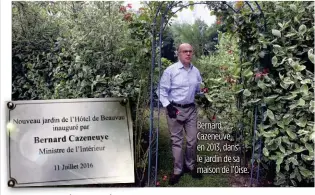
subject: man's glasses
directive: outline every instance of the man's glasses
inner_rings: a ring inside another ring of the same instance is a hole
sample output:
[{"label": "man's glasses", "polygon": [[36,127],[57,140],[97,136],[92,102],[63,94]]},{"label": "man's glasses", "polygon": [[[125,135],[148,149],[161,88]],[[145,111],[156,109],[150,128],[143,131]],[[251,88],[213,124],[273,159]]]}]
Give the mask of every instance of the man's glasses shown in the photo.
[{"label": "man's glasses", "polygon": [[184,50],[180,52],[187,54],[185,53],[193,53],[193,51],[191,50]]}]

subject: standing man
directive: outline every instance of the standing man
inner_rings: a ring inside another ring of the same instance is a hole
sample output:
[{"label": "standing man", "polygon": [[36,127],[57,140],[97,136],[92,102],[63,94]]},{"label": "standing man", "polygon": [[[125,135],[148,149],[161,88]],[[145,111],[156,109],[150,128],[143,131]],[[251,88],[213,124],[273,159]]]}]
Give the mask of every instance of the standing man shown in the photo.
[{"label": "standing man", "polygon": [[[190,63],[193,55],[193,49],[191,45],[183,42],[177,49],[178,57],[178,62],[166,68],[161,78],[157,93],[164,108],[166,108],[166,114],[169,131],[171,136],[173,160],[174,160],[173,171],[169,180],[169,184],[172,185],[178,183],[180,178],[184,172],[190,172],[193,178],[202,178],[202,174],[197,173],[196,162],[197,132],[197,110],[194,102],[196,94],[200,92],[200,86],[202,79],[199,70]],[[186,144],[185,156],[183,156],[183,149],[184,129],[186,134]]]}]

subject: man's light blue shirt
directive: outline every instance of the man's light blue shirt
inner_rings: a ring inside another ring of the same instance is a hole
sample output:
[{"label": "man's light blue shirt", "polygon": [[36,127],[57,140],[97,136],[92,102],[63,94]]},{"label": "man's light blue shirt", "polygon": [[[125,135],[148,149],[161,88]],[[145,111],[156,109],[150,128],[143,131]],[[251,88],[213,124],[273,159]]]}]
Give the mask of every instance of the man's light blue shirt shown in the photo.
[{"label": "man's light blue shirt", "polygon": [[194,102],[195,97],[196,93],[200,93],[200,84],[202,83],[202,79],[199,70],[195,66],[191,65],[187,71],[180,61],[170,66],[164,71],[159,84],[160,90],[160,97],[159,94],[159,87],[156,92],[160,99],[160,101],[165,108],[168,105],[173,101],[179,104],[189,104]]}]

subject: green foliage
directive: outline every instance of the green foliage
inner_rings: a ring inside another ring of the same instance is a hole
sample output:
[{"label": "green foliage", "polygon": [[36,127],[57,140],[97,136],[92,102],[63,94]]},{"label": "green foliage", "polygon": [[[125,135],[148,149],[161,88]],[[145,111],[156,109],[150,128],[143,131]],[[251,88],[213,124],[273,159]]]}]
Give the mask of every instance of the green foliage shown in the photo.
[{"label": "green foliage", "polygon": [[217,30],[218,30],[217,26],[213,26],[209,27],[205,22],[199,19],[197,19],[192,25],[185,23],[182,24],[178,23],[172,25],[171,28],[175,43],[176,47],[177,46],[182,43],[189,43],[193,46],[194,50],[194,55],[198,58],[207,53],[210,53],[214,50],[216,42],[215,42],[211,39],[217,34]]},{"label": "green foliage", "polygon": [[[120,49],[128,39],[128,33],[127,24],[121,20],[122,14],[115,13],[119,8],[119,4],[110,2],[85,3],[75,2],[60,2],[52,4],[28,3],[23,3],[17,2],[17,11],[13,13],[13,23],[18,25],[13,25],[13,32],[16,32],[13,41],[13,99],[50,99],[91,97],[112,96],[111,92],[105,90],[109,84],[108,80],[121,72],[128,67],[124,56],[118,55]],[[27,22],[21,17],[22,12],[30,21],[35,20],[29,26],[25,27]],[[55,29],[49,31],[44,29],[48,26]]]},{"label": "green foliage", "polygon": [[149,100],[148,86],[149,80],[149,69],[148,62],[151,58],[150,48],[151,46],[150,23],[144,19],[151,16],[143,17],[127,7],[121,7],[121,2],[13,2],[13,28],[12,53],[13,71],[12,100],[50,99],[96,98],[103,97],[128,97],[131,103],[131,108],[134,125],[136,174],[138,183],[143,181],[146,167],[148,149],[144,142],[144,133],[148,130],[145,111]]},{"label": "green foliage", "polygon": [[266,19],[266,32],[263,31],[263,20],[258,20],[258,15],[252,13],[248,10],[243,10],[240,16],[230,16],[229,29],[234,29],[240,39],[240,48],[242,51],[241,59],[244,61],[241,66],[244,89],[243,96],[243,106],[246,115],[251,116],[254,105],[267,105],[267,110],[263,113],[264,123],[259,128],[258,134],[263,140],[263,165],[270,170],[274,169],[271,162],[274,162],[276,175],[274,184],[281,186],[300,186],[311,185],[314,181],[314,148],[314,103],[313,99],[314,93],[314,75],[312,71],[314,70],[314,55],[313,51],[314,43],[314,20],[313,16],[314,8],[314,4],[310,2],[260,2]]},{"label": "green foliage", "polygon": [[[267,103],[269,109],[267,113],[269,119],[265,122],[271,127],[262,130],[261,134],[264,138],[264,133],[273,130],[279,131],[273,139],[265,138],[265,148],[270,151],[269,157],[264,158],[267,161],[276,158],[276,168],[277,176],[275,181],[276,185],[284,186],[289,185],[296,186],[314,182],[314,140],[311,136],[314,132],[314,111],[311,106],[313,101],[314,93],[314,74],[308,70],[314,70],[314,65],[309,58],[308,52],[314,47],[314,20],[311,15],[314,11],[314,6],[310,6],[310,2],[293,2],[289,3],[275,3],[274,6],[266,6],[267,12],[277,8],[277,13],[270,16],[268,24],[272,31],[272,35],[266,43],[273,48],[272,55],[273,73],[262,81],[266,86],[275,83],[274,89],[263,89],[264,93],[279,96],[273,101]],[[270,147],[271,140],[279,140],[276,147]],[[283,143],[284,138],[287,142]]]},{"label": "green foliage", "polygon": [[224,34],[220,32],[219,35],[219,44],[215,47],[217,47],[217,52],[211,55],[207,56],[203,56],[199,58],[196,65],[199,69],[202,75],[203,79],[203,85],[209,89],[209,92],[205,94],[205,98],[199,98],[199,101],[202,107],[204,107],[204,116],[209,118],[211,121],[213,116],[216,116],[216,120],[220,121],[226,132],[230,133],[235,130],[237,124],[240,119],[240,114],[236,106],[236,92],[239,91],[240,87],[237,83],[237,77],[238,75],[234,72],[239,65],[239,51],[237,47],[237,42],[235,38],[228,34]]}]

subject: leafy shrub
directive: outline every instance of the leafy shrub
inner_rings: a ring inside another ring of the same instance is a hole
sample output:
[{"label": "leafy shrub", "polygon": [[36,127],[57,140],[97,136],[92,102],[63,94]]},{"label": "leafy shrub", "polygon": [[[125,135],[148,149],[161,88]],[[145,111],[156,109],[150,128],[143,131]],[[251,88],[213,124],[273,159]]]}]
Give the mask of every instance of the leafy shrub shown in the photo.
[{"label": "leafy shrub", "polygon": [[[260,2],[266,21],[266,26],[264,26],[264,20],[259,20],[259,15],[253,13],[248,9],[243,9],[240,16],[231,16],[227,21],[227,25],[232,26],[235,31],[240,38],[240,48],[242,52],[241,58],[242,62],[240,68],[242,74],[242,78],[244,89],[239,93],[243,94],[243,104],[245,116],[252,116],[254,107],[259,106],[266,105],[267,110],[262,113],[263,124],[259,125],[258,135],[263,141],[263,155],[262,162],[264,167],[270,171],[275,170],[274,184],[281,186],[311,186],[314,182],[314,140],[315,136],[314,129],[314,103],[313,99],[314,93],[314,75],[312,71],[314,70],[314,20],[313,16],[314,8],[314,3],[310,2]],[[257,163],[260,163],[257,158]]]},{"label": "leafy shrub", "polygon": [[199,102],[203,108],[204,115],[211,120],[217,120],[222,123],[222,127],[230,133],[236,128],[236,125],[239,121],[241,119],[236,106],[236,99],[235,92],[241,87],[237,85],[237,80],[236,76],[233,76],[235,69],[239,63],[239,51],[237,47],[237,40],[227,33],[223,33],[219,32],[219,43],[216,47],[218,51],[208,56],[203,56],[199,58],[196,65],[199,69],[202,75],[203,81],[203,87],[207,87],[209,90],[209,92],[205,94],[205,98],[199,98]]},{"label": "leafy shrub", "polygon": [[115,97],[127,97],[130,101],[134,127],[135,159],[137,185],[142,185],[146,168],[148,147],[144,142],[144,134],[148,130],[145,111],[149,100],[148,86],[149,80],[149,68],[148,63],[151,57],[150,51],[151,43],[149,25],[146,21],[139,19],[140,17],[128,9],[128,14],[121,7],[121,2],[13,2],[13,9],[12,72],[12,100],[34,100]]}]

